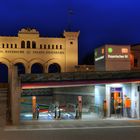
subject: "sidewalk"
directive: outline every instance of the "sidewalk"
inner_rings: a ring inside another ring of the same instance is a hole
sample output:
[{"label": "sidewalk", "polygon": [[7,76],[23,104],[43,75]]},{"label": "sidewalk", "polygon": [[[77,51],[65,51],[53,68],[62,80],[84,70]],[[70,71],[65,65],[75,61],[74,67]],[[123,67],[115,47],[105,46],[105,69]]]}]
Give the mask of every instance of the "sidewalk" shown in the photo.
[{"label": "sidewalk", "polygon": [[8,125],[3,128],[7,131],[14,131],[18,130],[19,131],[23,131],[28,130],[26,131],[39,130],[53,130],[70,129],[84,129],[97,128],[118,127],[140,127],[140,120],[128,119],[122,118],[124,119],[118,119],[108,118],[106,119],[88,120],[61,120],[43,121],[39,120],[25,121],[21,122],[20,125],[16,126],[11,125],[13,126]]}]

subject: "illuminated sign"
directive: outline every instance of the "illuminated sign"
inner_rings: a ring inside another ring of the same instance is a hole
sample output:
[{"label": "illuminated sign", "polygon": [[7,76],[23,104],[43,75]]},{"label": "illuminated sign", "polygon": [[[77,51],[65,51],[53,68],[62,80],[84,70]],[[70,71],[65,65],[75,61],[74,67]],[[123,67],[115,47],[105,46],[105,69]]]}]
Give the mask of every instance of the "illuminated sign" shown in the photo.
[{"label": "illuminated sign", "polygon": [[108,53],[112,53],[113,51],[113,49],[112,48],[108,48]]},{"label": "illuminated sign", "polygon": [[101,57],[95,58],[95,61],[98,61],[104,59],[104,56],[99,56]]},{"label": "illuminated sign", "polygon": [[112,59],[117,58],[124,59],[128,58],[128,55],[108,55],[108,58],[114,58]]}]

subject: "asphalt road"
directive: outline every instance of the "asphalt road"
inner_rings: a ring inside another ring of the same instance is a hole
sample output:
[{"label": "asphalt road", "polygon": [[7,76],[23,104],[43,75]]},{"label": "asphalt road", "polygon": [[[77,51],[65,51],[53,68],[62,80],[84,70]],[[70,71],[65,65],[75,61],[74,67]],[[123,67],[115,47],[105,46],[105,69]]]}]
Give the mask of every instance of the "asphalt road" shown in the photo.
[{"label": "asphalt road", "polygon": [[48,130],[27,130],[29,131],[24,130],[20,131],[18,130],[10,131],[0,130],[0,140],[140,140],[140,128],[139,126],[133,127],[122,127],[124,128],[114,126],[113,128],[108,127],[104,128],[100,127],[98,128],[94,127],[89,129],[83,129],[85,128],[79,129],[81,128],[70,129]]}]

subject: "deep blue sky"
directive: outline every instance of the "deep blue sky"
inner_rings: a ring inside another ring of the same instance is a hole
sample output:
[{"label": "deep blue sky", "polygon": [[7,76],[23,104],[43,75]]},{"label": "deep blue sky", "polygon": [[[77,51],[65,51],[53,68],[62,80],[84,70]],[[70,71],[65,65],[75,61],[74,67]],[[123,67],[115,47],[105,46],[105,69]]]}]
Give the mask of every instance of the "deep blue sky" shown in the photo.
[{"label": "deep blue sky", "polygon": [[[0,0],[0,35],[16,35],[19,30],[23,27],[31,27],[35,28],[40,31],[41,36],[59,36],[63,31],[68,29],[69,21],[71,21],[71,27],[72,31],[76,31],[80,30],[79,45],[79,64],[84,63],[83,61],[84,57],[91,53],[94,49],[99,46],[107,43],[118,44],[131,44],[140,43],[140,0]],[[73,16],[68,16],[68,9],[73,9]]]}]

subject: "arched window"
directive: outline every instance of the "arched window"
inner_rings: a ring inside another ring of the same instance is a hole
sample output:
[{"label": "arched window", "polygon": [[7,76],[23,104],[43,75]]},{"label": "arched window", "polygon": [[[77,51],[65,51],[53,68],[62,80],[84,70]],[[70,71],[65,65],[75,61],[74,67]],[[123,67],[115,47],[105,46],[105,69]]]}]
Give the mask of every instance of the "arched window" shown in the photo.
[{"label": "arched window", "polygon": [[48,49],[50,49],[50,45],[48,45]]},{"label": "arched window", "polygon": [[35,74],[39,73],[43,73],[43,66],[39,63],[34,63],[31,68],[31,73],[37,73]]},{"label": "arched window", "polygon": [[56,49],[58,49],[58,45],[56,45]]},{"label": "arched window", "polygon": [[15,48],[17,48],[17,44],[15,44]]},{"label": "arched window", "polygon": [[25,69],[24,64],[23,64],[19,62],[19,63],[14,64],[17,66],[18,71],[18,75],[23,74],[25,74]]},{"label": "arched window", "polygon": [[42,49],[42,45],[40,43],[40,49]]},{"label": "arched window", "polygon": [[11,44],[11,48],[13,48],[13,44]]},{"label": "arched window", "polygon": [[35,49],[36,47],[36,42],[34,41],[32,41],[32,48]]},{"label": "arched window", "polygon": [[2,44],[2,48],[4,48],[4,44]]},{"label": "arched window", "polygon": [[7,83],[8,81],[8,69],[7,65],[6,65],[2,63],[0,63],[0,83]]},{"label": "arched window", "polygon": [[21,48],[25,48],[25,41],[21,41]]},{"label": "arched window", "polygon": [[54,45],[52,45],[52,49],[54,49]]},{"label": "arched window", "polygon": [[7,49],[9,46],[9,44],[7,44]]},{"label": "arched window", "polygon": [[44,49],[46,49],[46,43],[44,46]]},{"label": "arched window", "polygon": [[30,41],[27,41],[27,48],[30,48]]},{"label": "arched window", "polygon": [[61,72],[61,68],[59,64],[55,63],[54,63],[50,65],[49,64],[48,73],[60,73]]},{"label": "arched window", "polygon": [[60,49],[62,49],[62,45],[60,45]]}]

